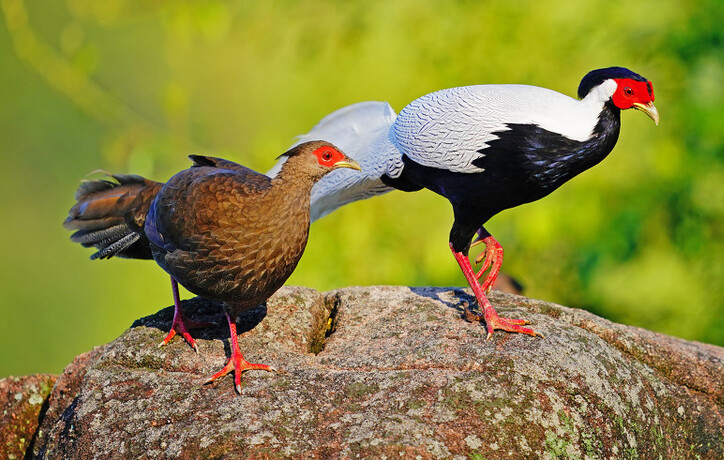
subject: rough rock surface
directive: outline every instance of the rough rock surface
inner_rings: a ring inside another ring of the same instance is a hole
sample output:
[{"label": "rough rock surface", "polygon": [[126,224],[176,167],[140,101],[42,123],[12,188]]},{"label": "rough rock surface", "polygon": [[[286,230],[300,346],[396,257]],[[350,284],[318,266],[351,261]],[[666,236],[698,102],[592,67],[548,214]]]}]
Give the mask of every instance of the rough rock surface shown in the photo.
[{"label": "rough rock surface", "polygon": [[275,366],[281,373],[246,372],[241,397],[234,392],[231,376],[204,387],[201,382],[223,365],[229,352],[227,333],[220,307],[196,298],[184,303],[192,319],[216,321],[220,326],[196,332],[201,352],[197,355],[180,339],[163,348],[157,347],[171,323],[170,307],[138,321],[118,339],[77,359],[57,382],[32,450],[35,458],[64,459],[155,458],[202,459],[209,458],[389,458],[454,459],[543,458],[596,459],[724,459],[724,348],[686,341],[610,322],[583,311],[511,295],[493,294],[491,299],[503,316],[528,318],[547,339],[497,332],[489,342],[480,324],[462,321],[460,302],[472,300],[468,291],[440,288],[376,287],[350,288],[324,293],[287,286],[267,303],[239,318],[239,332],[256,327],[239,338],[246,359]]},{"label": "rough rock surface", "polygon": [[0,380],[0,458],[10,460],[23,459],[30,445],[38,427],[39,421],[44,408],[44,404],[58,376],[43,374],[37,374],[24,377],[8,377]]}]

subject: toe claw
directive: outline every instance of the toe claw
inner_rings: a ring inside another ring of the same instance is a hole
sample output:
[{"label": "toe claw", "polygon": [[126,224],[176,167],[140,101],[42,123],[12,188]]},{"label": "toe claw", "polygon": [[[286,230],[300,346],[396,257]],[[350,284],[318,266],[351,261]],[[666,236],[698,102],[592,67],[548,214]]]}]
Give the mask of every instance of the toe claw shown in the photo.
[{"label": "toe claw", "polygon": [[485,258],[485,252],[481,252],[475,259],[474,262],[476,265],[481,263]]},{"label": "toe claw", "polygon": [[477,322],[481,321],[482,317],[482,315],[478,315],[470,311],[468,307],[469,307],[469,303],[466,301],[462,301],[461,305],[464,311],[463,313],[464,319],[468,321],[469,322]]},{"label": "toe claw", "polygon": [[172,327],[171,329],[163,340],[159,343],[158,347],[160,348],[168,344],[172,338],[176,335],[176,329]]}]

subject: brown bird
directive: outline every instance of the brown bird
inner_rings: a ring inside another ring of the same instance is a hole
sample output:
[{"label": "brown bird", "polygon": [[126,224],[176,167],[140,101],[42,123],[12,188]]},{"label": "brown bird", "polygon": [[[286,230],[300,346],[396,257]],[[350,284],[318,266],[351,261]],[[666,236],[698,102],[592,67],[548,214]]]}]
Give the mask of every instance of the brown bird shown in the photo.
[{"label": "brown bird", "polygon": [[272,370],[268,365],[248,363],[239,351],[235,320],[240,313],[262,303],[278,290],[293,272],[303,253],[307,242],[310,218],[310,199],[312,186],[326,174],[337,168],[360,169],[359,165],[331,144],[321,141],[311,141],[298,145],[282,155],[286,160],[279,174],[273,179],[238,164],[218,158],[192,155],[193,167],[176,174],[164,184],[137,176],[113,175],[112,180],[97,180],[83,183],[76,192],[76,202],[63,225],[74,232],[70,240],[99,249],[90,259],[113,257],[152,258],[172,277],[175,309],[172,329],[161,345],[165,344],[178,332],[197,350],[195,342],[188,332],[189,327],[204,326],[185,319],[179,299],[177,281],[196,295],[223,302],[231,336],[231,357],[223,369],[209,378],[205,384],[235,370],[235,388],[239,393],[241,372],[252,369]]}]

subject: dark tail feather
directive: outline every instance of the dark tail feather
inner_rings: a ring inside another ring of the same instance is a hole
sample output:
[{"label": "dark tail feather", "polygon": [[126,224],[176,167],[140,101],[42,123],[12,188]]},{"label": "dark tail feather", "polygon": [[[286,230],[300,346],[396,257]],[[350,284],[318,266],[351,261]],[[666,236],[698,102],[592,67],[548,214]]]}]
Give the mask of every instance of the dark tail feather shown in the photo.
[{"label": "dark tail feather", "polygon": [[95,253],[91,256],[91,260],[109,258],[117,254],[122,255],[127,249],[140,240],[141,235],[137,233],[130,233],[118,240],[106,246],[101,250]]},{"label": "dark tail feather", "polygon": [[77,202],[70,210],[67,218],[64,223],[65,228],[76,231],[71,235],[71,240],[87,247],[94,247],[99,250],[90,259],[102,259],[114,256],[145,259],[152,258],[149,244],[143,230],[146,216],[153,200],[163,184],[132,175],[108,175],[114,180],[104,179],[83,182],[78,188],[75,195]]}]

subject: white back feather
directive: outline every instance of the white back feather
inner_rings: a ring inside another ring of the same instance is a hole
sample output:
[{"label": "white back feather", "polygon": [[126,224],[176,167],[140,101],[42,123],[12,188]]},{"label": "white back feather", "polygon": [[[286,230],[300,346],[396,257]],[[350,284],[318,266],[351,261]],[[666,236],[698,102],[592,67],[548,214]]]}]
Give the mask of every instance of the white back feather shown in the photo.
[{"label": "white back feather", "polygon": [[583,141],[590,138],[604,103],[615,90],[615,82],[608,80],[590,92],[586,98],[580,101],[549,89],[524,85],[483,85],[453,88],[433,92],[415,100],[402,110],[392,128],[391,137],[403,154],[421,165],[463,173],[475,173],[484,171],[471,162],[483,156],[488,142],[498,137],[491,133],[509,130],[507,123],[533,124],[567,137],[572,140]]}]

